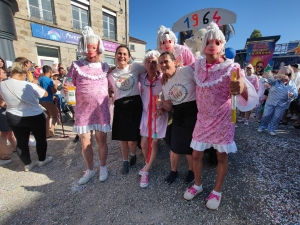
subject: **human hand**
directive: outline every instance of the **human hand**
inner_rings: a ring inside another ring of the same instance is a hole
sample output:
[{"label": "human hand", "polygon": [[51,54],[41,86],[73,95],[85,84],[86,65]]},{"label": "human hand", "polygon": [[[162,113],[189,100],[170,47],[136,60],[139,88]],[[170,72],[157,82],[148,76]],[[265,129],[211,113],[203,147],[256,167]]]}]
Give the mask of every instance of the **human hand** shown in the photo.
[{"label": "human hand", "polygon": [[162,108],[158,108],[156,114],[156,118],[157,118],[163,115],[164,111]]},{"label": "human hand", "polygon": [[35,80],[35,78],[32,82],[32,83],[37,84],[38,84],[38,80]]},{"label": "human hand", "polygon": [[241,94],[244,90],[246,85],[245,84],[243,78],[240,74],[241,73],[240,68],[237,68],[235,72],[236,72],[236,80],[231,80],[229,86],[231,96],[232,95],[236,95]]},{"label": "human hand", "polygon": [[67,94],[68,92],[68,85],[66,84],[64,84],[63,89],[64,93]]},{"label": "human hand", "polygon": [[288,92],[288,96],[291,97],[295,96],[294,95],[292,92]]},{"label": "human hand", "polygon": [[163,101],[161,99],[157,98],[156,100],[156,104],[158,107],[162,107],[163,103]]}]

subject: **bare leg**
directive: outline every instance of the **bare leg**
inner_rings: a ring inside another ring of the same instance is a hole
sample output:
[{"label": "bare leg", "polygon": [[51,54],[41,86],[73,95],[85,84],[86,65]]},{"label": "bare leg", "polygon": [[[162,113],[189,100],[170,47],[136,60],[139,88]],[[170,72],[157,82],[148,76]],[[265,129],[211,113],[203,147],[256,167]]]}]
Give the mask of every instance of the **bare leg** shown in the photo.
[{"label": "bare leg", "polygon": [[195,184],[196,186],[200,186],[202,183],[201,179],[202,165],[202,160],[204,152],[205,151],[201,151],[193,150],[192,159],[193,157],[193,169],[195,180]]},{"label": "bare leg", "polygon": [[[11,152],[7,145],[7,141],[9,137],[10,133],[11,132],[13,136],[13,132],[11,131],[7,131],[9,132],[1,132],[1,135],[0,135],[3,140],[3,144],[4,142],[6,147],[4,147],[2,148],[9,151],[10,152],[6,154],[11,154]],[[11,143],[14,150],[16,150],[16,140],[14,140],[14,145],[15,143],[14,147],[12,143]]]},{"label": "bare leg", "polygon": [[86,165],[89,170],[93,170],[93,157],[92,140],[92,132],[88,132],[88,133],[81,134],[79,135],[81,140],[82,148],[82,155],[86,164]]},{"label": "bare leg", "polygon": [[145,159],[145,161],[147,160],[148,150],[148,137],[141,137],[141,146],[143,155]]},{"label": "bare leg", "polygon": [[221,191],[221,187],[224,181],[226,175],[228,171],[228,154],[226,153],[221,153],[217,151],[218,166],[217,173],[217,179],[216,184],[214,188],[214,189],[216,192],[220,192]]},{"label": "bare leg", "polygon": [[49,137],[50,133],[49,135],[50,122],[50,118],[51,119],[50,115],[48,111],[46,111],[47,116],[46,121],[46,137]]},{"label": "bare leg", "polygon": [[188,162],[188,166],[190,171],[193,171],[193,156],[191,155],[186,155],[187,160]]},{"label": "bare leg", "polygon": [[[152,142],[152,150],[149,162],[150,163],[146,163],[146,167],[144,168],[144,172],[149,172],[149,171],[151,168],[157,155],[158,147],[158,139],[153,139]],[[147,158],[146,159],[147,161]]]},{"label": "bare leg", "polygon": [[171,151],[170,150],[170,154],[171,170],[175,172],[177,171],[177,170],[180,158],[180,154],[177,154]]},{"label": "bare leg", "polygon": [[120,141],[121,149],[123,160],[128,160],[128,155],[129,149],[128,142],[126,141]]},{"label": "bare leg", "polygon": [[246,114],[246,120],[249,120],[251,112],[252,111],[247,111]]},{"label": "bare leg", "polygon": [[98,144],[98,151],[100,162],[100,166],[105,166],[108,154],[107,138],[107,134],[103,132],[97,131],[95,131],[96,140]]},{"label": "bare leg", "polygon": [[52,123],[50,128],[51,132],[52,130],[54,134],[55,124],[56,124],[58,120],[57,117],[53,117],[52,119]]},{"label": "bare leg", "polygon": [[130,149],[130,151],[132,154],[136,154],[137,142],[135,141],[128,141],[128,145]]}]

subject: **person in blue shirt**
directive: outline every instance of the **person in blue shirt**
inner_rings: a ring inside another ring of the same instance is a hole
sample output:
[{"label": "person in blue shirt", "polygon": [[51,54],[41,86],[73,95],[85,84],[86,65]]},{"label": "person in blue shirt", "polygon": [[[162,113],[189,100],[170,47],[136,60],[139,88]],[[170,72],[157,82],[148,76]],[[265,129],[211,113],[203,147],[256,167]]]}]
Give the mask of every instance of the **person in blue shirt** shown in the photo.
[{"label": "person in blue shirt", "polygon": [[266,101],[264,111],[258,131],[258,132],[262,132],[263,130],[267,129],[270,134],[274,136],[276,135],[275,131],[285,111],[288,107],[291,101],[298,97],[298,91],[294,82],[293,81],[294,76],[294,72],[290,66],[285,66],[277,73],[279,74],[274,76],[275,79],[268,79],[268,82],[271,87],[270,88],[267,100]]},{"label": "person in blue shirt", "polygon": [[[40,98],[39,102],[46,110],[47,117],[46,122],[47,139],[48,138],[54,136],[54,130],[56,122],[57,122],[58,114],[55,103],[54,104],[53,96],[57,91],[57,87],[58,85],[53,83],[53,81],[51,78],[53,74],[52,69],[50,66],[46,65],[42,67],[43,73],[43,77],[42,75],[39,79],[39,83],[41,87],[45,89],[48,93],[47,97]],[[52,118],[52,122],[50,126],[50,118]]]}]

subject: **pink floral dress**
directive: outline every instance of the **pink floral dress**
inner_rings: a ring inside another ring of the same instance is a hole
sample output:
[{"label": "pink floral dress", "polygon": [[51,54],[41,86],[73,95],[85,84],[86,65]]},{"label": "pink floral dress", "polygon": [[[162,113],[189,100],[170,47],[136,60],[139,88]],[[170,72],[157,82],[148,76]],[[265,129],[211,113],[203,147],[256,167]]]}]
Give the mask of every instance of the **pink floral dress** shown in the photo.
[{"label": "pink floral dress", "polygon": [[72,82],[76,88],[76,97],[75,118],[75,122],[73,127],[73,131],[79,134],[87,133],[92,130],[96,130],[104,132],[110,132],[110,114],[108,104],[108,85],[107,74],[109,67],[107,63],[91,63],[83,59],[81,59],[73,62],[68,73],[68,78],[72,78]]},{"label": "pink floral dress", "polygon": [[[235,63],[231,60],[227,60],[223,63],[217,64],[206,72],[206,58],[201,59],[197,59],[195,63],[195,79],[197,84],[196,89],[196,100],[198,109],[197,120],[193,133],[193,138],[190,146],[195,150],[202,151],[211,147],[213,147],[219,151],[228,153],[237,151],[236,145],[234,139],[235,125],[231,121],[231,97],[229,88],[229,84],[231,80],[231,71],[234,69],[239,68],[239,64]],[[247,103],[240,94],[237,99],[241,105],[246,105]],[[248,92],[256,91],[250,83],[253,88],[249,87]],[[254,105],[251,100],[250,93],[247,101]],[[247,83],[247,88],[249,84]],[[244,74],[242,74],[243,78]]]}]

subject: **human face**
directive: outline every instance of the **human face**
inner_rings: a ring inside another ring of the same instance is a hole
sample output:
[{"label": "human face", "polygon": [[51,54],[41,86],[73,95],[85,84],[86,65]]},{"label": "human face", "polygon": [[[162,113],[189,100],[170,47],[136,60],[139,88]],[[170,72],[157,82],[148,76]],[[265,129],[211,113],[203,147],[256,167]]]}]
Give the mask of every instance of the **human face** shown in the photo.
[{"label": "human face", "polygon": [[249,77],[252,73],[251,68],[247,67],[246,69],[246,73]]},{"label": "human face", "polygon": [[86,56],[90,59],[98,55],[98,51],[97,53],[98,48],[98,44],[87,44],[87,51]]},{"label": "human face", "polygon": [[[6,73],[3,69],[0,68],[0,81],[1,81],[7,78]],[[1,61],[1,60],[0,59],[0,61]]]},{"label": "human face", "polygon": [[160,48],[164,51],[166,51],[173,52],[174,48],[175,42],[169,39],[168,39],[166,40],[165,40],[161,42],[160,43]]},{"label": "human face", "polygon": [[115,55],[115,59],[117,63],[117,67],[120,69],[121,69],[125,68],[128,64],[129,60],[129,53],[127,49],[122,47],[118,49]]},{"label": "human face", "polygon": [[256,71],[259,72],[263,71],[264,69],[263,64],[262,63],[258,63],[256,66]]},{"label": "human face", "polygon": [[159,58],[159,62],[160,68],[163,73],[164,74],[170,77],[174,75],[176,71],[175,63],[176,62],[172,60],[169,55],[166,54],[160,57]]},{"label": "human face", "polygon": [[5,63],[1,60],[3,59],[0,59],[0,68],[2,68],[4,64]]},{"label": "human face", "polygon": [[223,45],[221,41],[219,40],[214,39],[212,40],[207,40],[206,46],[204,50],[205,53],[207,54],[214,55],[220,53],[223,47]]},{"label": "human face", "polygon": [[150,74],[156,75],[156,74],[158,70],[158,59],[155,55],[155,57],[152,58],[152,57],[147,58],[145,63],[146,69],[149,75]]}]

